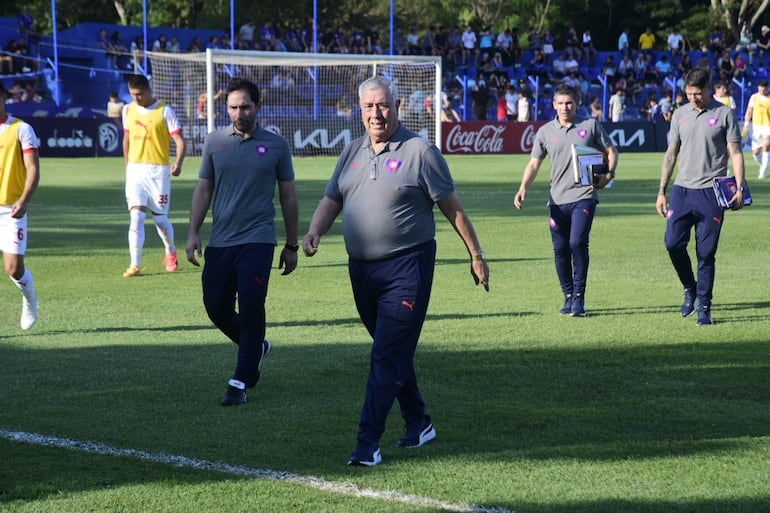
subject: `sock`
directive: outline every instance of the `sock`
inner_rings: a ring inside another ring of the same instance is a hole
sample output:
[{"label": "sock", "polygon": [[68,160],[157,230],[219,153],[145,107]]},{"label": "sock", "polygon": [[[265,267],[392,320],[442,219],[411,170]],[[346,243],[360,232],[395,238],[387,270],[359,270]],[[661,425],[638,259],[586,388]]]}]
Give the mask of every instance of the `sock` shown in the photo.
[{"label": "sock", "polygon": [[140,267],[141,261],[142,251],[145,239],[145,231],[144,224],[146,216],[145,212],[139,209],[130,209],[130,223],[128,235],[128,239],[131,262],[130,266]]},{"label": "sock", "polygon": [[228,383],[231,386],[238,389],[243,390],[246,388],[245,383],[235,379],[230,379]]},{"label": "sock", "polygon": [[155,223],[157,232],[161,239],[165,247],[166,254],[171,254],[175,252],[176,248],[174,244],[174,232],[172,224],[166,215],[154,215],[153,219]]},{"label": "sock", "polygon": [[10,278],[20,290],[23,295],[28,301],[32,301],[36,297],[36,293],[34,288],[34,284],[33,277],[29,269],[25,267],[25,270],[23,276],[17,280],[12,277]]},{"label": "sock", "polygon": [[759,160],[759,155],[752,152],[752,156],[757,164],[760,165],[761,165],[760,158]]},{"label": "sock", "polygon": [[768,152],[763,151],[761,155],[761,161],[759,173],[760,176],[764,176],[768,165]]}]

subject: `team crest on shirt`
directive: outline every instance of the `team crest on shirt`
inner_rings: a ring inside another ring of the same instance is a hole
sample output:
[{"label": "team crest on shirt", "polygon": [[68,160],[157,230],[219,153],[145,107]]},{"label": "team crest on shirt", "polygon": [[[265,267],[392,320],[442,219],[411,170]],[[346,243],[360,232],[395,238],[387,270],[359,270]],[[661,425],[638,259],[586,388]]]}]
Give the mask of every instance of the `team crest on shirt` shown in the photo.
[{"label": "team crest on shirt", "polygon": [[581,139],[585,139],[586,138],[588,134],[587,130],[583,129],[579,129],[577,133],[578,133],[578,135]]},{"label": "team crest on shirt", "polygon": [[256,148],[256,153],[261,157],[267,154],[268,150],[267,146],[263,145],[257,145]]},{"label": "team crest on shirt", "polygon": [[718,121],[716,117],[709,117],[707,121],[708,125],[708,126],[713,127],[717,124]]},{"label": "team crest on shirt", "polygon": [[394,174],[398,172],[403,163],[402,161],[395,159],[390,158],[386,160],[385,164],[386,168],[389,172]]}]

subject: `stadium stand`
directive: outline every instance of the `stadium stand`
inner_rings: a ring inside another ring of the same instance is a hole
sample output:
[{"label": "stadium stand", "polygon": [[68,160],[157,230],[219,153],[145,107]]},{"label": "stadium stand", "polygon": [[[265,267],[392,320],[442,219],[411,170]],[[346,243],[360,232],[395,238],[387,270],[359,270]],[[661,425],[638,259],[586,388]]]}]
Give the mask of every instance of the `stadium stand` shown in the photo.
[{"label": "stadium stand", "polygon": [[[58,33],[59,82],[54,81],[50,65],[45,65],[55,57],[51,36],[41,36],[36,48],[31,48],[33,57],[41,59],[41,72],[27,72],[10,75],[0,75],[0,79],[6,87],[11,87],[15,81],[32,81],[47,101],[47,106],[35,112],[50,111],[48,107],[57,97],[59,101],[57,108],[66,110],[72,106],[84,105],[98,115],[103,111],[108,93],[116,89],[124,100],[131,100],[124,85],[124,74],[133,70],[116,68],[103,49],[97,46],[100,31],[104,29],[110,34],[117,31],[126,47],[136,38],[143,35],[143,27],[90,23],[84,23]],[[470,101],[471,80],[477,80],[479,69],[473,66],[463,66],[458,52],[448,71],[447,82],[464,84],[467,89],[455,107],[467,121],[474,119]],[[192,29],[179,29],[164,27],[149,27],[147,37],[147,49],[162,33],[169,39],[175,36],[184,52],[196,37],[205,42],[213,36],[222,36],[222,30]],[[594,95],[606,102],[611,94],[614,84],[611,79],[602,84],[600,67],[587,67],[582,61],[580,71],[588,82],[588,88],[584,97],[585,105]],[[740,98],[741,87],[744,93],[754,88],[756,81],[770,77],[769,62],[760,62],[758,56],[748,70],[745,83],[733,84],[733,97]],[[527,65],[533,58],[533,51],[524,50],[520,60],[505,67],[503,74],[513,83],[534,87],[528,79]],[[0,47],[5,48],[10,40],[18,37],[18,19],[14,17],[0,17]],[[639,109],[652,92],[661,98],[665,84],[647,84],[629,106]],[[688,53],[693,66],[699,63],[713,67],[715,63],[712,52],[696,50]],[[603,63],[610,54],[618,63],[622,60],[618,51],[598,50],[595,63]],[[538,101],[538,119],[548,119],[552,113],[547,105]],[[537,83],[540,91],[532,91],[540,95],[554,84],[543,75]],[[337,98],[338,91],[326,90],[321,93],[327,98]],[[679,62],[678,56],[671,60],[675,70]],[[739,108],[740,115],[743,110],[742,104]]]},{"label": "stadium stand", "polygon": [[[62,104],[77,105],[86,105],[98,111],[103,110],[109,91],[118,90],[124,100],[130,99],[124,85],[124,74],[134,70],[124,69],[116,69],[107,58],[106,52],[97,46],[100,30],[105,29],[109,35],[117,31],[126,47],[136,38],[143,35],[143,27],[104,24],[87,22],[59,32],[57,36],[58,45],[59,77],[62,88],[60,100]],[[175,35],[184,51],[196,36],[205,41],[214,35],[221,36],[222,30],[198,29],[178,29],[163,27],[152,27],[148,29],[147,46],[150,50],[154,41],[162,34],[170,38]],[[42,74],[26,73],[28,74],[0,75],[0,79],[9,88],[15,80],[36,81],[38,89],[48,92],[47,96],[51,101],[54,93],[46,82],[46,77]],[[0,47],[4,48],[11,39],[18,37],[18,19],[0,17]],[[44,62],[55,59],[52,36],[41,36],[38,48],[33,49],[34,55]]]}]

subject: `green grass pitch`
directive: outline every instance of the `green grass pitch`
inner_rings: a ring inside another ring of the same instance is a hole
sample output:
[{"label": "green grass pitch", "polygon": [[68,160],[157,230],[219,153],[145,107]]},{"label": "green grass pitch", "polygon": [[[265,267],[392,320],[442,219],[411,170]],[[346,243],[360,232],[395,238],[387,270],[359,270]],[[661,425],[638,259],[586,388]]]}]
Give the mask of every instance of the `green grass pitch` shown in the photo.
[{"label": "green grass pitch", "polygon": [[[662,154],[622,154],[614,190],[603,191],[593,227],[585,320],[557,315],[562,300],[554,269],[546,209],[548,162],[544,165],[521,212],[511,205],[528,156],[448,157],[458,191],[490,260],[491,292],[473,285],[463,244],[437,209],[438,258],[432,301],[416,359],[420,383],[439,436],[415,451],[395,447],[403,427],[396,407],[382,441],[383,465],[365,470],[344,465],[353,448],[368,366],[370,341],[354,310],[339,223],[322,240],[317,257],[300,259],[298,270],[290,276],[272,275],[268,303],[268,336],[275,345],[247,405],[225,409],[218,405],[234,363],[235,349],[208,321],[201,302],[200,271],[183,259],[190,199],[197,177],[198,159],[187,158],[181,177],[173,179],[172,212],[181,266],[175,275],[163,271],[161,242],[148,221],[142,277],[127,280],[120,276],[129,263],[122,159],[42,159],[40,187],[30,207],[27,264],[34,275],[40,299],[39,323],[27,333],[19,330],[20,294],[7,278],[0,293],[0,512],[344,512],[492,511],[534,513],[681,513],[770,512],[770,182],[757,180],[755,162],[747,158],[748,178],[756,205],[727,214],[718,253],[712,327],[696,327],[694,318],[680,318],[681,289],[662,243],[665,221],[654,212]],[[332,158],[295,159],[303,235],[335,162]],[[128,452],[109,453],[9,439],[10,432],[99,444]],[[175,456],[255,470],[245,474],[173,464]],[[135,458],[131,450],[159,456],[158,460]],[[308,475],[336,486],[318,488]]]}]

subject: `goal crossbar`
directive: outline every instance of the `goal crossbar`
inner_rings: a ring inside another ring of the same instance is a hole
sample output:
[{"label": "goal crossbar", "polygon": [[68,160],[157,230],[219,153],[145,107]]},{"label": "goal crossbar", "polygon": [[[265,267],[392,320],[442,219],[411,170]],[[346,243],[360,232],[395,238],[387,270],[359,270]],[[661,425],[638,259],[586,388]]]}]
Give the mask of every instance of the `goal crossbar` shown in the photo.
[{"label": "goal crossbar", "polygon": [[[352,138],[363,134],[363,125],[357,112],[357,88],[361,81],[373,76],[384,76],[393,82],[400,100],[399,119],[404,125],[441,147],[441,123],[440,118],[442,81],[441,58],[436,56],[403,56],[344,54],[326,54],[207,49],[205,53],[177,54],[148,52],[151,68],[154,95],[172,104],[181,118],[187,118],[197,129],[192,131],[197,138],[229,123],[222,92],[233,77],[248,78],[259,85],[262,95],[262,106],[258,115],[259,123],[267,129],[281,133],[289,142],[295,155],[335,155]],[[199,154],[203,142],[193,141],[191,155]]]}]

